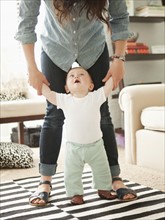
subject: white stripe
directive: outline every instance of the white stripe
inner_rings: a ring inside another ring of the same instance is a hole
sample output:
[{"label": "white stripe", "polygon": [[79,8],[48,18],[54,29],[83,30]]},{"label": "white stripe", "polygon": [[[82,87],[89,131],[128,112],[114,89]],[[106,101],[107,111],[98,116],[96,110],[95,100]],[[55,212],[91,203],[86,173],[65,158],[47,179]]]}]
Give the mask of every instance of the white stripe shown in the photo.
[{"label": "white stripe", "polygon": [[17,189],[8,189],[10,190],[6,189],[6,191],[1,191],[1,197],[4,196],[6,195],[4,194],[14,193],[18,193],[16,192],[20,193],[21,193],[21,192],[23,189],[21,187]]},{"label": "white stripe", "polygon": [[[4,210],[1,210],[1,214],[10,212],[15,211],[19,210],[17,211],[23,210],[27,210],[32,208],[32,205],[31,207],[28,203],[27,205],[26,205],[21,206],[20,204],[20,206],[8,208]],[[22,215],[20,213],[17,215]],[[13,216],[12,215],[12,217],[13,217]]]},{"label": "white stripe", "polygon": [[1,202],[3,202],[5,200],[9,200],[16,199],[14,200],[18,199],[23,195],[24,197],[24,194],[27,199],[30,195],[28,192],[23,193],[25,192],[17,194],[11,195],[6,196],[2,198],[1,197]]},{"label": "white stripe", "polygon": [[23,193],[19,192],[16,192],[16,193],[12,195],[9,195],[5,196],[4,194],[3,198],[1,195],[1,201],[3,202],[5,200],[9,200],[14,198],[15,199],[19,198],[20,196],[24,196],[25,194],[25,197],[29,197],[30,196],[30,192],[21,192]]},{"label": "white stripe", "polygon": [[5,190],[6,189],[7,190],[16,186],[18,186],[13,182],[7,182],[12,184],[2,185],[1,186],[1,190]]},{"label": "white stripe", "polygon": [[10,201],[11,197],[10,196],[7,200],[6,198],[7,201],[6,202],[2,202],[2,199],[1,202],[1,207],[5,207],[5,206],[17,204],[23,202],[27,202],[28,201],[29,193],[22,193],[21,196],[25,196],[24,197],[23,199],[19,199],[20,196],[20,193],[17,198],[16,195],[13,197],[15,199],[12,201]]},{"label": "white stripe", "polygon": [[17,184],[25,184],[28,183],[26,184],[32,183],[36,181],[38,182],[40,179],[40,177],[33,177],[35,178],[30,178],[19,180],[17,180],[13,181]]},{"label": "white stripe", "polygon": [[140,218],[137,219],[140,220],[148,220],[150,217],[150,220],[154,219],[153,220],[155,219],[162,218],[164,217],[165,219],[165,212],[161,212],[163,213],[159,213],[151,215],[148,217],[148,216]]},{"label": "white stripe", "polygon": [[[68,216],[68,213],[64,212],[63,212],[56,214],[56,213],[48,215],[49,216],[43,216],[35,217],[35,220],[44,220],[55,219],[59,220],[58,219],[63,217],[63,218]],[[78,219],[76,218],[72,218],[76,220]]]}]

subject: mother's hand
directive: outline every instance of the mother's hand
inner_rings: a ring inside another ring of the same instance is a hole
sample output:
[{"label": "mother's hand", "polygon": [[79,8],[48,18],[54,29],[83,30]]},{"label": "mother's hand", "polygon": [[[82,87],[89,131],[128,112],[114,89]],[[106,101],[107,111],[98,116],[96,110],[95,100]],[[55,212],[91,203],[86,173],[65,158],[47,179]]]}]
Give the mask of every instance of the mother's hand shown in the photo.
[{"label": "mother's hand", "polygon": [[118,59],[114,59],[112,63],[111,64],[110,68],[107,74],[103,80],[101,81],[106,82],[112,75],[113,83],[113,90],[114,90],[118,87],[119,83],[123,78],[125,73],[125,65],[123,61]]},{"label": "mother's hand", "polygon": [[49,86],[50,84],[46,78],[43,73],[36,69],[37,70],[29,70],[29,83],[33,88],[37,90],[37,94],[40,95],[42,95],[42,84],[44,83]]}]

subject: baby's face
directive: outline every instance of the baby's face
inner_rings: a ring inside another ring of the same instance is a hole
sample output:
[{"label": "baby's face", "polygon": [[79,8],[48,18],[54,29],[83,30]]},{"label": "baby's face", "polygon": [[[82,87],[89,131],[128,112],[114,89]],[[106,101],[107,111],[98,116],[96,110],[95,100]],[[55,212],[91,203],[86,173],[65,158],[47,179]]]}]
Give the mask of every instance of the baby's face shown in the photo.
[{"label": "baby's face", "polygon": [[88,91],[87,92],[92,90],[93,88],[93,86],[91,88],[91,85],[93,85],[91,78],[88,72],[82,68],[80,67],[76,68],[74,68],[70,70],[67,76],[66,84],[67,88],[70,93],[79,92],[84,92]]}]

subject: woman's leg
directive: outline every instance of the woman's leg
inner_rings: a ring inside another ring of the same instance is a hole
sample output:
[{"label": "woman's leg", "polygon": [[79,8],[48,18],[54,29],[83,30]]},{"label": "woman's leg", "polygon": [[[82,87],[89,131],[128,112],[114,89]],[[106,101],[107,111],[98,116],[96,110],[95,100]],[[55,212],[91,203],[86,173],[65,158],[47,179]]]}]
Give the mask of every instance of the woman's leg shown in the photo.
[{"label": "woman's leg", "polygon": [[[106,101],[101,107],[100,109],[101,113],[101,129],[103,133],[103,138],[104,144],[108,159],[111,172],[112,178],[118,177],[120,173],[120,167],[118,161],[118,153],[117,146],[114,129],[110,115],[108,106],[108,102]],[[105,76],[107,73],[109,69],[109,55],[107,45],[105,45],[105,48],[102,54],[98,59],[96,62],[88,71],[91,75],[94,82],[95,88],[96,89],[100,88],[103,84],[102,80]],[[126,187],[122,181],[121,180],[117,180],[113,182],[113,189],[116,190],[120,188],[124,188]],[[124,196],[124,199],[130,199],[134,197],[134,195],[128,193],[128,194]]]},{"label": "woman's leg", "polygon": [[[62,137],[62,129],[64,121],[64,115],[62,110],[61,109],[57,109],[57,107],[49,102],[47,102],[47,107],[43,125],[41,133],[40,142],[40,170],[39,170],[42,175],[50,176],[54,175],[56,171],[57,161],[60,149]],[[41,60],[41,66],[43,74],[45,75],[50,84],[50,89],[57,92],[61,93],[65,93],[65,89],[64,87],[65,83],[66,73],[54,64],[44,51],[42,51]]]},{"label": "woman's leg", "polygon": [[[40,158],[39,171],[41,175],[41,181],[51,181],[52,176],[55,174],[57,165],[57,161],[60,149],[62,137],[62,129],[64,121],[64,115],[61,109],[57,109],[56,106],[52,105],[51,103],[47,102],[47,107],[43,125],[41,132],[40,139]],[[55,65],[47,55],[44,51],[42,51],[41,58],[41,66],[43,74],[45,75],[50,84],[50,89],[61,93],[65,93],[65,91],[64,87],[65,83],[66,73]],[[43,184],[39,186],[37,191],[41,192],[45,191],[46,192],[50,192],[50,186],[47,184]],[[35,203],[46,203],[41,199],[36,199],[32,202]]]},{"label": "woman's leg", "polygon": [[[116,141],[114,129],[110,115],[109,111],[108,102],[107,100],[101,107],[101,129],[103,133],[104,146],[105,146],[106,151],[110,167],[112,176],[117,176],[120,174],[120,170],[118,162],[118,154]],[[107,73],[109,69],[109,56],[107,46],[105,46],[105,48],[102,54],[97,61],[88,71],[91,75],[94,82],[95,88],[96,89],[97,89],[104,85],[102,81],[102,80],[105,76]]]}]

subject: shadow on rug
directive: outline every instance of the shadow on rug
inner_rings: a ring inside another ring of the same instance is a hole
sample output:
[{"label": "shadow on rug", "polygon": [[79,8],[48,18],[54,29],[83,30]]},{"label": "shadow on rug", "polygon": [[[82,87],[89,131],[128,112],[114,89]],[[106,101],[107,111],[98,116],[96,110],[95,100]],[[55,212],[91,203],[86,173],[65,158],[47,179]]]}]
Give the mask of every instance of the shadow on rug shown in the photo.
[{"label": "shadow on rug", "polygon": [[92,178],[91,172],[84,172],[83,175],[84,192],[84,196],[85,204],[76,206],[70,205],[70,199],[66,197],[64,184],[64,180],[63,173],[57,173],[53,179],[52,183],[53,187],[50,199],[50,204],[43,208],[33,207],[28,204],[28,198],[31,194],[36,188],[39,182],[40,177],[35,177],[17,180],[1,184],[1,215],[0,219],[5,220],[9,219],[16,220],[56,220],[54,219],[61,220],[135,220],[133,219],[142,220],[165,220],[165,193],[158,190],[154,189],[126,180],[124,180],[126,186],[131,188],[137,192],[139,199],[134,201],[128,202],[122,202],[117,199],[113,200],[102,200],[97,196],[97,191],[91,188]]}]

